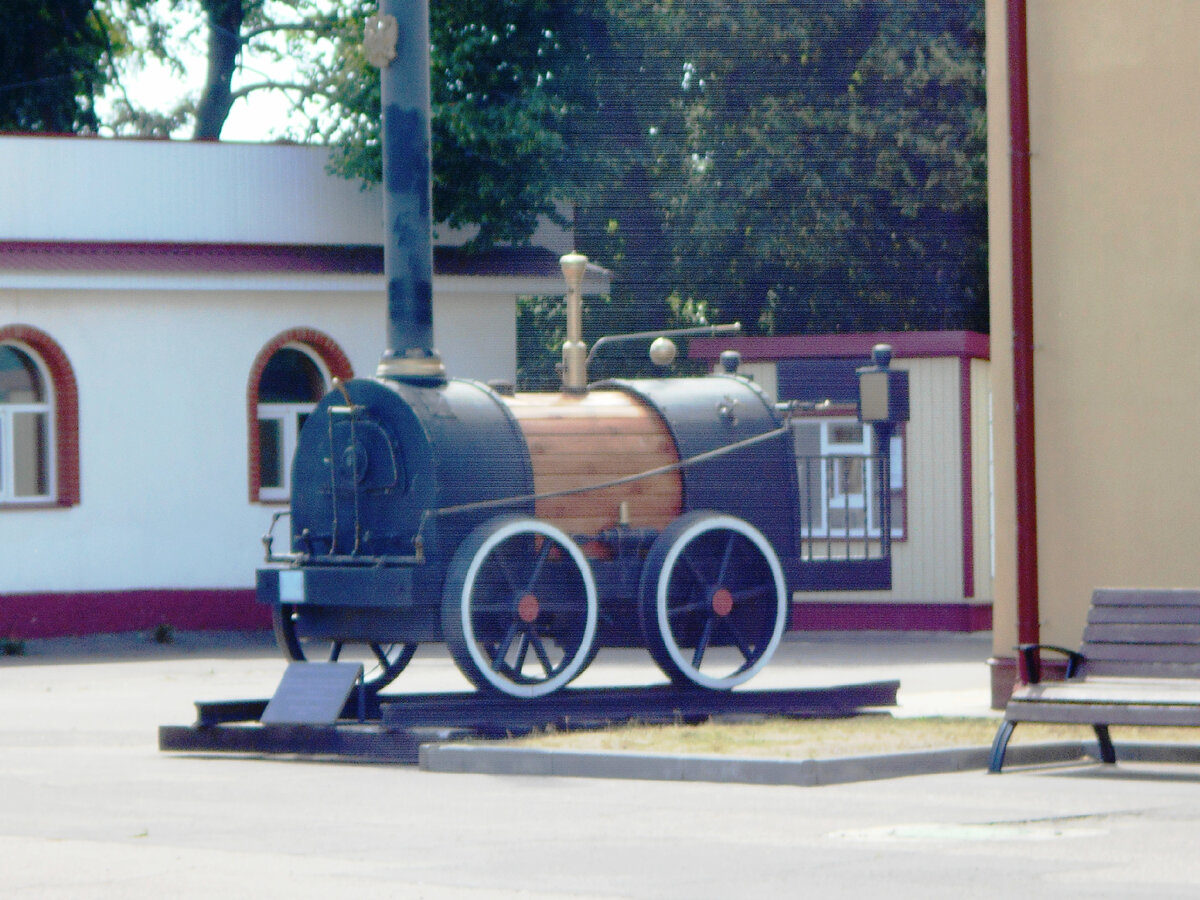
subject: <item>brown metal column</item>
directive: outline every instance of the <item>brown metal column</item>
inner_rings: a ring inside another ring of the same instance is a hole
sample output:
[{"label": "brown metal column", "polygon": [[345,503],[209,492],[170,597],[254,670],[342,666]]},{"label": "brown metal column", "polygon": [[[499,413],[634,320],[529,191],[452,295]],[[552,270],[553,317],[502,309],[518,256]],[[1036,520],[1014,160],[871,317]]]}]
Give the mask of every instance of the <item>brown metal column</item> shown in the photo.
[{"label": "brown metal column", "polygon": [[1007,7],[1011,189],[1013,369],[1015,443],[1015,472],[1018,641],[1032,644],[1039,640],[1039,619],[1034,397],[1032,228],[1026,0],[1008,0]]}]

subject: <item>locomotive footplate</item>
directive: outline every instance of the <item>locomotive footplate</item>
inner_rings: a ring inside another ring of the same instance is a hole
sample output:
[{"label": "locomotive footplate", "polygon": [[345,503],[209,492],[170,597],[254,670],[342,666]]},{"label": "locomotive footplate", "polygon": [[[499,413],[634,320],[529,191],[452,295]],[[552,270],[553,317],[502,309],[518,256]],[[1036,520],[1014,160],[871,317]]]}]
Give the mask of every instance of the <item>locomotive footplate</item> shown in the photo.
[{"label": "locomotive footplate", "polygon": [[193,726],[160,726],[159,750],[169,751],[298,755],[416,764],[420,743],[475,737],[483,739],[522,735],[541,728],[595,728],[637,721],[649,723],[698,722],[721,716],[773,715],[800,718],[842,718],[857,715],[865,709],[896,706],[898,680],[834,686],[777,690],[714,691],[681,689],[665,685],[644,687],[568,688],[542,698],[522,699],[476,693],[435,693],[350,697],[340,719],[332,725],[264,725],[259,721],[268,700],[196,702],[197,720]]}]

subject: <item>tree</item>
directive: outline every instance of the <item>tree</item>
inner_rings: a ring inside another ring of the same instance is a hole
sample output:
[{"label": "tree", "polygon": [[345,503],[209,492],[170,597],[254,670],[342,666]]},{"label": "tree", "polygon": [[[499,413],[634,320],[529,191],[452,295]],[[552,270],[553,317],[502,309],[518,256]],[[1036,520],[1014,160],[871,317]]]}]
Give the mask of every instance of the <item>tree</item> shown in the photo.
[{"label": "tree", "polygon": [[70,133],[95,131],[98,126],[94,100],[104,80],[105,39],[101,23],[93,13],[92,0],[6,0],[0,7],[0,130]]},{"label": "tree", "polygon": [[637,280],[680,309],[737,320],[768,333],[883,328],[986,327],[984,103],[982,77],[982,7],[978,2],[919,3],[914,0],[766,0],[753,4],[729,4],[718,0],[623,0],[609,5],[610,29],[638,62],[616,53],[614,60],[652,86],[638,94],[640,149],[628,170],[648,179],[638,213],[618,208],[603,224],[610,236],[593,235],[598,244],[656,231],[658,250],[642,244],[643,266],[651,258],[660,276]]}]

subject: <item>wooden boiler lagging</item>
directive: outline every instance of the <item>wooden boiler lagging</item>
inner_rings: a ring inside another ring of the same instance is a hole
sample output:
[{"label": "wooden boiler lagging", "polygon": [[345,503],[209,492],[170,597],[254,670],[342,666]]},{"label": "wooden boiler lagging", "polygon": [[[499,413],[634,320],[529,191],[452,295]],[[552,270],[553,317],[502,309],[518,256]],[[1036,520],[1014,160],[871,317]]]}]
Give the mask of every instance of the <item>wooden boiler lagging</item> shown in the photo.
[{"label": "wooden boiler lagging", "polygon": [[[593,391],[586,394],[519,394],[503,399],[517,421],[528,446],[537,495],[591,486],[678,463],[679,459],[675,444],[659,414],[636,398],[620,391]],[[674,471],[620,485],[536,501],[536,517],[553,523],[570,534],[596,534],[618,524],[622,502],[626,502],[631,526],[662,529],[682,513],[681,473]]]}]

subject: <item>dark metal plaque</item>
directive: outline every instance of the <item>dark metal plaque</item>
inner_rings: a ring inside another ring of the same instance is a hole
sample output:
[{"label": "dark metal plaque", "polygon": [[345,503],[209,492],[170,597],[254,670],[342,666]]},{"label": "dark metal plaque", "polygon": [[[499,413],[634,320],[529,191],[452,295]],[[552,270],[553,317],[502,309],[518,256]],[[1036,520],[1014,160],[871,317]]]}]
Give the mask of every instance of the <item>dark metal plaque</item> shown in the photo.
[{"label": "dark metal plaque", "polygon": [[337,721],[363,671],[362,663],[336,662],[319,663],[305,662],[294,662],[289,664],[276,691],[263,712],[260,721],[265,724],[331,724]]}]

